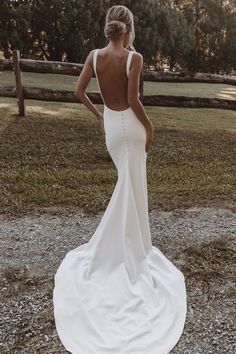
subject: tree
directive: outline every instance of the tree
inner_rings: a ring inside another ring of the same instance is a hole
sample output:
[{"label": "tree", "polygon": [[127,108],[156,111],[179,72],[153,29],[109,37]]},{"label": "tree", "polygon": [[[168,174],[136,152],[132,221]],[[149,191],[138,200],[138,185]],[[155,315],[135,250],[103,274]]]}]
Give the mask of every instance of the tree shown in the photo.
[{"label": "tree", "polygon": [[145,65],[161,66],[165,62],[171,67],[180,67],[195,71],[230,72],[236,67],[236,0],[146,0],[140,1],[130,0],[2,0],[0,3],[0,47],[3,51],[6,58],[11,56],[12,49],[20,49],[23,57],[28,58],[41,59],[59,61],[83,62],[91,49],[105,46],[107,42],[104,34],[105,16],[109,7],[116,4],[124,4],[134,13],[135,37],[134,45],[137,51],[142,52]]},{"label": "tree", "polygon": [[16,48],[21,50],[25,55],[32,46],[32,38],[29,29],[29,25],[31,13],[30,5],[31,1],[26,1],[22,0],[16,1],[2,0],[0,3],[0,29],[1,27],[0,36],[0,48],[2,48],[5,57],[8,58],[11,56],[11,51]]},{"label": "tree", "polygon": [[[236,0],[175,0],[174,4],[184,15],[189,24],[193,25],[194,29],[195,45],[189,54],[188,63],[188,68],[192,70],[197,70],[218,72],[235,67],[235,55],[230,47],[234,48],[235,39],[233,40],[236,12]],[[221,57],[223,52],[228,56]],[[231,40],[231,46],[228,41]]]}]

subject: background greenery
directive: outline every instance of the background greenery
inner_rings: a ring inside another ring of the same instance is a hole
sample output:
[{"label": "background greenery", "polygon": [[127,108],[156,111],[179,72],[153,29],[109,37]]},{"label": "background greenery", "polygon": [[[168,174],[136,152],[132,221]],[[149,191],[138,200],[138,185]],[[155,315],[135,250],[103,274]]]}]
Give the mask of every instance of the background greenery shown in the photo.
[{"label": "background greenery", "polygon": [[143,54],[146,65],[153,65],[161,69],[165,63],[172,68],[176,66],[184,69],[202,71],[222,73],[229,73],[236,69],[236,0],[124,0],[115,1],[87,0],[1,0],[0,5],[0,46],[6,58],[10,58],[12,49],[20,49],[23,58],[28,58],[78,62],[83,63],[89,51],[94,48],[104,46],[106,43],[103,31],[107,9],[114,4],[124,4],[133,12],[134,16],[136,35],[134,44],[136,49]]}]

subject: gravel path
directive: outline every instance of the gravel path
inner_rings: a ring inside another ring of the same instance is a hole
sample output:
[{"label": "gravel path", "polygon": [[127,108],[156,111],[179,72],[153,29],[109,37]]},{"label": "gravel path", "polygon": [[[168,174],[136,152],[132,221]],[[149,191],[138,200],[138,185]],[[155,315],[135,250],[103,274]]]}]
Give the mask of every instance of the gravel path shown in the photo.
[{"label": "gravel path", "polygon": [[[27,216],[8,219],[0,214],[1,283],[1,295],[2,313],[0,327],[1,332],[0,353],[45,353],[67,353],[58,339],[54,324],[52,298],[53,282],[53,276],[60,263],[68,251],[89,240],[96,228],[101,218],[102,214],[95,217],[87,217],[79,214],[59,215],[45,213],[41,215]],[[190,209],[167,212],[159,211],[150,212],[150,223],[153,243],[175,264],[182,270],[186,277],[188,300],[188,313],[183,335],[171,354],[232,354],[236,352],[233,335],[233,313],[235,296],[233,282],[235,276],[233,272],[233,248],[235,244],[236,228],[236,213],[227,209],[203,208],[192,208]]]}]

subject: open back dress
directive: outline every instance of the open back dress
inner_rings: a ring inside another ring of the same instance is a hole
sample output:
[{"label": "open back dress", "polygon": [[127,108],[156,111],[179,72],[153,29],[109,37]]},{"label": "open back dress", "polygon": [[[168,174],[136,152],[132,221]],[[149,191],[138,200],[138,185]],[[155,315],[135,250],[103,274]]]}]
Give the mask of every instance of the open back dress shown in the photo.
[{"label": "open back dress", "polygon": [[[66,349],[73,354],[168,354],[178,341],[183,331],[186,315],[186,291],[184,275],[163,254],[158,248],[152,245],[148,211],[148,199],[146,169],[147,152],[145,152],[146,130],[135,114],[131,107],[118,111],[110,108],[104,103],[104,123],[106,147],[117,170],[117,181],[108,205],[94,233],[89,241],[68,252],[58,268],[54,278],[55,284],[53,292],[54,313],[57,332],[60,339]],[[133,52],[129,51],[127,58],[126,73],[128,78]],[[94,70],[97,78],[96,68],[98,49],[95,49],[93,57]]]}]

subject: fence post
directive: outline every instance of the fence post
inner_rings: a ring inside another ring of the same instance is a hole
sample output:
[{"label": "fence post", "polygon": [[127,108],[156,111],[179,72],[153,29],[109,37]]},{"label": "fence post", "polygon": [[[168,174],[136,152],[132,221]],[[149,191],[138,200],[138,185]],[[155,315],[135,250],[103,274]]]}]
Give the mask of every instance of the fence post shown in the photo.
[{"label": "fence post", "polygon": [[20,56],[20,52],[17,50],[13,50],[13,65],[15,78],[16,86],[16,92],[18,100],[19,115],[24,117],[25,115],[25,109],[23,92],[22,79],[21,71],[20,66],[20,60],[19,62]]}]

